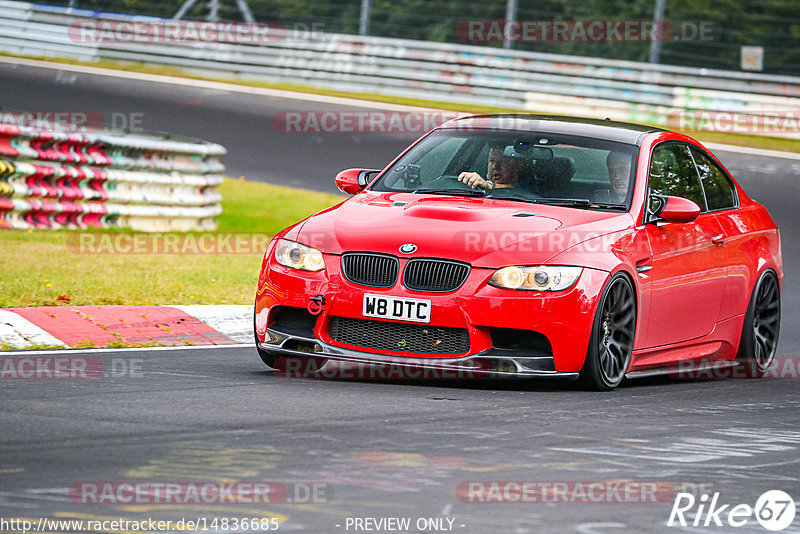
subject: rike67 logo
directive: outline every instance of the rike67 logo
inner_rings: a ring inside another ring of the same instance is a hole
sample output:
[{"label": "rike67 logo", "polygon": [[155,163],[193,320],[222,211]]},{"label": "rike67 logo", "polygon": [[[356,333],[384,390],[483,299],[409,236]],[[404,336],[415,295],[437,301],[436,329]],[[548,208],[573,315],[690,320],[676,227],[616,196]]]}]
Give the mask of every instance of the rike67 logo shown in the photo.
[{"label": "rike67 logo", "polygon": [[706,494],[701,495],[699,499],[688,493],[677,493],[667,525],[673,527],[699,526],[710,527],[742,527],[748,525],[754,519],[764,528],[770,531],[781,531],[792,525],[796,512],[795,502],[786,492],[779,490],[771,490],[762,494],[757,500],[754,507],[747,504],[732,505],[719,503],[720,492],[716,492],[710,497]]}]

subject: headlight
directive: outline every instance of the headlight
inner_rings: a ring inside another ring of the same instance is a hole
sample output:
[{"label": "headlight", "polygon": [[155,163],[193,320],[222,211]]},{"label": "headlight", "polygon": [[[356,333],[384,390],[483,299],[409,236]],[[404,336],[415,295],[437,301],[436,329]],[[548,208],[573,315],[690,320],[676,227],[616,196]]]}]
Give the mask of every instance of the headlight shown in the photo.
[{"label": "headlight", "polygon": [[562,266],[543,266],[511,266],[500,269],[493,274],[488,283],[493,286],[503,288],[536,291],[560,291],[568,288],[573,285],[582,272],[582,267]]},{"label": "headlight", "polygon": [[275,250],[275,256],[278,263],[290,268],[309,271],[319,271],[324,269],[324,260],[321,252],[316,249],[288,240],[280,239],[277,244]]}]

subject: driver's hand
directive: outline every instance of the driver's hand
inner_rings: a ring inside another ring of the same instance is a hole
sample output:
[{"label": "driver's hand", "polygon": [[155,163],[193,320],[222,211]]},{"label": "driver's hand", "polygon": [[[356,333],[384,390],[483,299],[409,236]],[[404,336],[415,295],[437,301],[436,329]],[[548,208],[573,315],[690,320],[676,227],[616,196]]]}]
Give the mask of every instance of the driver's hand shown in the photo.
[{"label": "driver's hand", "polygon": [[471,188],[476,189],[478,188],[487,190],[491,188],[491,183],[481,177],[478,173],[474,172],[463,172],[458,176],[458,180],[467,185]]}]

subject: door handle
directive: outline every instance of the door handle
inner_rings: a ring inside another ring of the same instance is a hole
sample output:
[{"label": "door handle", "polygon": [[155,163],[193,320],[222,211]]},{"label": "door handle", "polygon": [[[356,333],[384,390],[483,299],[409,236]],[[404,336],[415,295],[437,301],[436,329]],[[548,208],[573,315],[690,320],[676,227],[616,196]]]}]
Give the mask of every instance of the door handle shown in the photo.
[{"label": "door handle", "polygon": [[725,241],[726,239],[724,234],[719,234],[712,237],[711,240],[715,245],[722,245]]}]

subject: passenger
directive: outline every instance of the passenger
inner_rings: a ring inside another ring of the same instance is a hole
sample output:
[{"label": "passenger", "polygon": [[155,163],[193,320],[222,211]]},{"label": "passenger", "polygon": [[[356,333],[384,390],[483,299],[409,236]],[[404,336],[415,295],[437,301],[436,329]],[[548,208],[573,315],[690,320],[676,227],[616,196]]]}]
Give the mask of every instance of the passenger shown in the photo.
[{"label": "passenger", "polygon": [[631,157],[621,152],[610,151],[607,157],[607,168],[612,189],[609,202],[624,203],[627,197],[631,166]]}]

